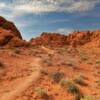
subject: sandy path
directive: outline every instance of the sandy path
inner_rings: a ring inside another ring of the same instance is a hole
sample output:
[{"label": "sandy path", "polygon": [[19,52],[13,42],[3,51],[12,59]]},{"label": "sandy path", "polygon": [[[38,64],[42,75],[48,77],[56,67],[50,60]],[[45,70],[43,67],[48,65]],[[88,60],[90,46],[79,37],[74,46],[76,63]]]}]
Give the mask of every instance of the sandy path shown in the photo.
[{"label": "sandy path", "polygon": [[48,53],[48,54],[52,54],[53,55],[55,53],[54,50],[52,50],[44,46],[42,46],[40,47]]},{"label": "sandy path", "polygon": [[0,97],[0,100],[16,100],[14,99],[18,96],[24,91],[31,85],[32,85],[32,83],[36,81],[39,77],[40,76],[41,62],[39,58],[35,58],[35,60],[34,58],[31,64],[31,66],[33,66],[32,70],[33,70],[30,76],[28,76],[24,79],[21,80],[21,82],[18,82],[16,83],[14,88],[10,91],[6,93],[2,93],[4,94]]}]

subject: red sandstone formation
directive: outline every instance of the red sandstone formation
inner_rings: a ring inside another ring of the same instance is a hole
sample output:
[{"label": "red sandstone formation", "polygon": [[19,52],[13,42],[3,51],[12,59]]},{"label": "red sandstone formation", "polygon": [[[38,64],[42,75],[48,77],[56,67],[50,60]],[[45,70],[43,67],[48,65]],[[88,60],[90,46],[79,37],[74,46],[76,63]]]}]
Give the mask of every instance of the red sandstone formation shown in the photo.
[{"label": "red sandstone formation", "polygon": [[99,46],[100,42],[100,30],[95,30],[97,31],[88,31],[74,32],[73,33],[68,35],[67,37],[67,35],[63,35],[56,33],[41,33],[43,34],[39,37],[31,39],[31,43],[34,45],[46,45],[55,46],[59,46],[70,45],[74,47],[81,46],[88,44],[92,44],[92,42],[94,46]]},{"label": "red sandstone formation", "polygon": [[66,40],[66,36],[64,35],[59,34],[55,33],[41,33],[43,34],[39,37],[32,39],[31,40],[32,44],[35,45],[48,45],[52,46],[59,45],[59,46],[64,45],[64,44]]},{"label": "red sandstone formation", "polygon": [[14,47],[27,46],[30,44],[26,42],[13,34],[14,33],[8,30],[6,30],[2,28],[0,28],[0,46],[10,47]]},{"label": "red sandstone formation", "polygon": [[22,39],[22,37],[19,31],[13,23],[13,22],[8,21],[4,18],[0,16],[0,27],[1,27],[12,32],[13,32],[14,35]]},{"label": "red sandstone formation", "polygon": [[20,33],[16,27],[13,23],[8,21],[2,17],[0,15],[0,46],[13,47],[26,46],[30,44],[28,43],[23,40],[22,41],[22,37]]}]

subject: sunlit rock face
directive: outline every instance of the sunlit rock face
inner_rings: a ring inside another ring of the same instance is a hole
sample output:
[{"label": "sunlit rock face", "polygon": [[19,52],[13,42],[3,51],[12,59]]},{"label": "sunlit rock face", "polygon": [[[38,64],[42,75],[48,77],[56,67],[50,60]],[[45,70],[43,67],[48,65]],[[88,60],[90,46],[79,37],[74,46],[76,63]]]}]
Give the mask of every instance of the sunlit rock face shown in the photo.
[{"label": "sunlit rock face", "polygon": [[16,27],[13,22],[8,21],[4,18],[0,16],[0,27],[2,27],[2,28],[10,31],[14,33],[12,34],[22,39],[22,37],[19,31]]},{"label": "sunlit rock face", "polygon": [[22,37],[20,33],[16,27],[13,23],[8,21],[4,18],[0,16],[0,47],[4,46],[7,47],[16,47],[28,45],[28,43],[26,41],[22,40]]},{"label": "sunlit rock face", "polygon": [[42,33],[40,37],[35,38],[31,39],[31,43],[34,45],[44,45],[57,46],[61,46],[67,44],[65,43],[66,39],[66,37],[67,36],[56,33]]},{"label": "sunlit rock face", "polygon": [[69,45],[75,47],[90,45],[92,46],[90,47],[95,46],[100,46],[100,30],[97,30],[93,31],[80,31],[82,32],[77,31],[72,33],[68,35],[64,35],[57,33],[46,33],[46,32],[41,34],[41,36],[36,38],[33,38],[30,40],[31,44],[36,45],[45,45],[56,46],[60,46]]}]

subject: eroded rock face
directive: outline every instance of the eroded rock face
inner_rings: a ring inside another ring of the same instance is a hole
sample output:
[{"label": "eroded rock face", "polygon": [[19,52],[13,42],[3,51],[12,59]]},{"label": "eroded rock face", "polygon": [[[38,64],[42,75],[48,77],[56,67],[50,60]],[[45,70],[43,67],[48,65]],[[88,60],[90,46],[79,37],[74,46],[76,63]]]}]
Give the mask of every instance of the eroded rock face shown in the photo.
[{"label": "eroded rock face", "polygon": [[0,47],[3,47],[1,46],[6,47],[16,47],[27,46],[30,44],[26,42],[27,41],[22,40],[22,37],[20,33],[16,27],[13,23],[8,21],[2,17],[0,15]]},{"label": "eroded rock face", "polygon": [[12,34],[20,38],[21,40],[22,38],[22,37],[19,31],[16,27],[12,22],[8,21],[4,18],[0,16],[0,27],[2,28],[10,31],[14,33]]},{"label": "eroded rock face", "polygon": [[0,28],[0,46],[3,46],[7,44],[14,36],[13,34],[12,34],[8,31],[2,28]]},{"label": "eroded rock face", "polygon": [[30,44],[25,41],[14,35],[11,31],[3,29],[4,28],[0,28],[0,47],[4,46],[5,47],[16,47],[27,46]]},{"label": "eroded rock face", "polygon": [[57,46],[55,45],[60,46],[67,44],[65,43],[66,37],[67,36],[56,33],[42,33],[40,37],[35,38],[31,39],[31,43],[34,45],[44,45]]},{"label": "eroded rock face", "polygon": [[39,37],[31,39],[31,43],[34,45],[45,45],[56,46],[60,46],[69,45],[75,47],[86,45],[89,44],[87,45],[96,46],[100,46],[100,30],[95,30],[97,31],[84,31],[78,32],[80,31],[74,32],[72,33],[67,36],[68,35],[63,35],[56,33],[41,33],[43,34]]}]

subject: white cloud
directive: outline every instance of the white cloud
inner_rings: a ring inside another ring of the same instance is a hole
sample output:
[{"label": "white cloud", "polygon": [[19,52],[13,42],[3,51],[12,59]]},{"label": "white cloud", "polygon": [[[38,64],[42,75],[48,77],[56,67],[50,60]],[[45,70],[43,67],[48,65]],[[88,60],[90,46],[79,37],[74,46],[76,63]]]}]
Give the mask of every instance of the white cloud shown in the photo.
[{"label": "white cloud", "polygon": [[75,2],[70,5],[67,10],[70,12],[76,11],[81,12],[87,11],[93,9],[95,7],[95,3],[93,3],[86,1],[78,1],[80,2]]},{"label": "white cloud", "polygon": [[76,0],[78,1],[74,0],[11,0],[14,1],[9,3],[7,2],[0,2],[0,9],[3,8],[10,9],[12,12],[13,16],[24,15],[22,14],[31,13],[36,13],[34,14],[42,13],[57,12],[71,12],[71,13],[79,11],[77,12],[83,12],[88,11],[92,9],[96,6],[97,3],[100,3],[100,0]]},{"label": "white cloud", "polygon": [[0,4],[0,8],[2,8],[6,7],[5,3],[1,2]]},{"label": "white cloud", "polygon": [[60,28],[56,30],[53,32],[64,34],[72,33],[74,30],[75,29],[67,28]]},{"label": "white cloud", "polygon": [[[43,13],[56,12],[67,12],[65,13],[70,12],[70,13],[77,12],[81,12],[79,13],[91,10],[96,6],[96,4],[100,3],[100,0],[76,0],[78,1],[74,0],[10,0],[12,1],[8,0],[7,1],[5,0],[1,2],[0,0],[0,15],[1,15],[8,19],[8,20],[12,20],[13,21],[20,27],[24,27],[27,25],[23,24],[19,24],[21,23],[18,21],[16,21],[16,17],[29,13],[39,14]],[[61,19],[57,20],[59,19],[52,21],[50,21],[50,23],[63,22],[67,22],[70,20],[63,19],[59,20]],[[58,29],[60,30],[56,30],[61,33],[65,33],[66,31],[68,32],[72,29],[68,30],[70,29]]]}]

